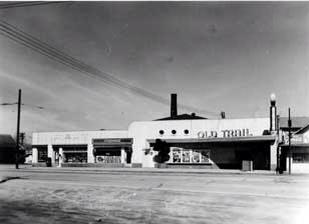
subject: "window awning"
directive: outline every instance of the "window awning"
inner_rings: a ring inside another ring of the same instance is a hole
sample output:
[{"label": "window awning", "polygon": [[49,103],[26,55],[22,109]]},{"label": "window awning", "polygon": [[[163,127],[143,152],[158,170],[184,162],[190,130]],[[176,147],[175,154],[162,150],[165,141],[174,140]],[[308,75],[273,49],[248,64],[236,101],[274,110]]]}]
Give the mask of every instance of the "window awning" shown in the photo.
[{"label": "window awning", "polygon": [[87,148],[87,144],[55,144],[51,146],[54,148]]},{"label": "window awning", "polygon": [[[291,143],[291,147],[295,148],[299,148],[304,147],[305,148],[309,148],[309,143]],[[282,147],[289,147],[289,144],[282,144],[284,145],[279,145]]]},{"label": "window awning", "polygon": [[122,149],[119,147],[100,147],[98,148],[94,148],[94,151],[97,152],[106,152],[115,151],[119,151]]},{"label": "window awning", "polygon": [[112,148],[131,147],[132,145],[133,139],[129,138],[125,138],[127,139],[93,139],[92,143],[95,148]]},{"label": "window awning", "polygon": [[[166,139],[162,138],[161,140],[165,141],[168,143],[218,143],[237,142],[270,142],[275,141],[276,137],[277,136],[270,135],[267,135],[263,136],[257,136],[243,137],[239,137],[219,138],[188,138],[176,139],[178,138]],[[150,143],[155,143],[156,139],[148,139],[146,140]]]}]

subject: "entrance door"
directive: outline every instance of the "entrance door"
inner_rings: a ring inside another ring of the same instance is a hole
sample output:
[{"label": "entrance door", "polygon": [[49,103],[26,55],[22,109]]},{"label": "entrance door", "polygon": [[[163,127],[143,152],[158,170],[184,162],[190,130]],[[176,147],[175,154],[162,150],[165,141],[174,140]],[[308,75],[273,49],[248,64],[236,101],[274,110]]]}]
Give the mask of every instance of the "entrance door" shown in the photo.
[{"label": "entrance door", "polygon": [[131,164],[132,150],[133,149],[127,149],[126,152],[126,162],[127,164]]},{"label": "entrance door", "polygon": [[54,151],[55,165],[56,166],[60,165],[59,164],[59,149],[57,149],[55,150]]}]

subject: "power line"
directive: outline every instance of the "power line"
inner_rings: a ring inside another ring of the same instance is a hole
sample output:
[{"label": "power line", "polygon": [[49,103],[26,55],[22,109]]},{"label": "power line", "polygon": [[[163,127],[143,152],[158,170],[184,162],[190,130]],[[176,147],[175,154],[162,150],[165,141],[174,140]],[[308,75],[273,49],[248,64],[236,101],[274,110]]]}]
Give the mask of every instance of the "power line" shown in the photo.
[{"label": "power line", "polygon": [[[26,106],[27,106],[39,109],[46,109],[44,107],[31,104],[26,103],[28,104],[22,103],[21,104],[21,105]],[[1,103],[0,106],[6,106],[17,105],[18,103],[19,102],[15,102],[13,103]]]},{"label": "power line", "polygon": [[[81,61],[55,48],[33,36],[4,21],[0,21],[0,28],[1,34],[16,42],[37,52],[55,61],[56,61],[92,78],[102,81],[106,84],[112,85],[119,88],[129,90],[134,93],[160,103],[169,105],[169,100],[166,99],[158,95],[152,93],[139,87],[134,86],[126,82],[115,77],[111,74],[100,70]],[[180,104],[178,105],[184,109],[194,111],[204,114],[212,114],[218,117],[219,113],[218,113],[195,108],[190,106]]]},{"label": "power line", "polygon": [[29,2],[20,2],[5,4],[1,4],[0,6],[0,10],[3,9],[18,8],[23,7],[36,6],[45,5],[54,4],[65,3],[69,3],[66,1],[58,1],[48,2],[36,1],[33,1]]},{"label": "power line", "polygon": [[[34,50],[42,54],[61,63],[65,60],[65,65],[72,67],[73,64],[75,71],[78,66],[78,72],[86,73],[82,71],[85,71],[91,74],[100,73],[95,75],[102,75],[102,72],[94,68],[83,63],[82,64],[77,60],[69,56],[69,62],[66,55],[62,52],[57,50],[57,49],[47,45],[50,49],[44,47],[45,43],[42,42],[36,38],[35,40],[40,42],[33,42],[31,38],[35,38],[29,35],[30,39],[26,37],[27,40],[20,38],[20,34],[12,33],[15,27],[11,26],[11,29],[3,25],[5,24],[9,26],[11,25],[4,22],[4,24],[0,24],[4,27],[4,31],[11,36],[13,36],[13,40],[18,42],[22,44],[27,47],[29,47]],[[108,81],[112,84],[120,85],[120,87],[124,87],[141,95],[146,97],[151,98],[156,101],[162,103],[167,104],[170,102],[163,98],[148,92],[140,88],[132,86],[106,73],[103,74],[108,75],[107,80],[105,79],[104,81]],[[186,109],[192,110],[197,110],[202,113],[206,113],[208,114],[213,112],[206,111],[206,112],[195,108],[184,105],[179,105]],[[59,62],[59,55],[62,58]],[[40,43],[39,48],[37,43]],[[23,34],[27,34],[24,31]],[[50,51],[51,48],[54,51]],[[82,65],[82,68],[79,67]],[[218,113],[212,113],[217,114]],[[56,54],[55,52],[56,49]]]},{"label": "power line", "polygon": [[[71,57],[64,54],[56,49],[52,47],[46,48],[43,42],[33,42],[31,38],[26,37],[26,41],[21,33],[17,33],[13,30],[1,24],[0,25],[4,26],[0,30],[4,31],[6,36],[9,35],[8,37],[13,40],[18,42],[25,46],[30,48],[48,57],[61,63],[71,67],[73,69],[77,70],[82,73],[87,72],[87,75],[91,75],[93,79],[94,78],[104,78],[103,82],[104,81],[117,86],[118,87],[126,88],[141,94],[146,97],[151,98],[161,103],[167,104],[169,102],[160,96],[160,98],[154,94],[150,94],[142,89],[137,87],[132,86],[118,79],[107,73],[104,73],[97,69],[83,63]],[[59,56],[60,58],[62,60],[59,60]],[[38,39],[35,40],[38,41]],[[95,75],[95,77],[92,76]]]}]

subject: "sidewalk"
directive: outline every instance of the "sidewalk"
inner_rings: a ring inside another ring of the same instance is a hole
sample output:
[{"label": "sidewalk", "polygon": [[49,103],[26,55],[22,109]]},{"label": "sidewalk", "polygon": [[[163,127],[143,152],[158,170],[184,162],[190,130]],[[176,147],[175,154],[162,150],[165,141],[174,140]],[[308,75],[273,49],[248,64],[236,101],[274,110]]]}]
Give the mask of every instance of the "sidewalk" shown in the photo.
[{"label": "sidewalk", "polygon": [[[114,168],[92,167],[60,167],[62,168],[56,167],[33,167],[30,165],[21,164],[23,165],[19,165],[19,170],[23,171],[40,172],[40,171],[45,172],[65,172],[88,173],[86,172],[105,173],[121,172],[128,173],[151,173],[155,174],[164,173],[168,174],[168,173],[181,175],[182,174],[213,174],[228,175],[232,174],[245,175],[276,175],[276,171],[261,170],[247,171],[227,169],[217,169],[185,168]],[[16,170],[17,173],[19,171],[15,169],[15,165],[0,165],[0,170],[9,170],[11,171]]]},{"label": "sidewalk", "polygon": [[[17,171],[43,172],[62,172],[85,173],[113,173],[113,172],[117,173],[121,172],[126,173],[139,173],[143,174],[148,173],[158,174],[162,173],[179,175],[184,174],[210,174],[217,175],[215,174],[224,175],[268,175],[270,176],[275,175],[279,175],[275,171],[271,170],[259,170],[247,171],[228,169],[214,169],[192,168],[119,168],[89,167],[34,167],[30,164],[20,164],[18,170],[16,169],[14,164],[5,165],[0,163],[0,181],[1,179],[1,171],[14,171],[19,172]],[[291,176],[309,176],[309,173],[299,172],[292,172]],[[285,172],[279,176],[289,176],[288,172]]]}]

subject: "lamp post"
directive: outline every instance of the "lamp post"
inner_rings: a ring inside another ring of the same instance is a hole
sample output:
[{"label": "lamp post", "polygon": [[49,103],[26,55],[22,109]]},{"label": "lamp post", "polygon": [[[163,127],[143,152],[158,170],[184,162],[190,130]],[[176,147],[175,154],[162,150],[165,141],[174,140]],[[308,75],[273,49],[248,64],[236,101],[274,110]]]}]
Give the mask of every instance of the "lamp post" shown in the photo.
[{"label": "lamp post", "polygon": [[273,92],[270,96],[270,131],[272,134],[275,130],[276,132],[277,124],[276,126],[277,122],[277,118],[276,114],[277,116],[276,100],[276,96]]}]

